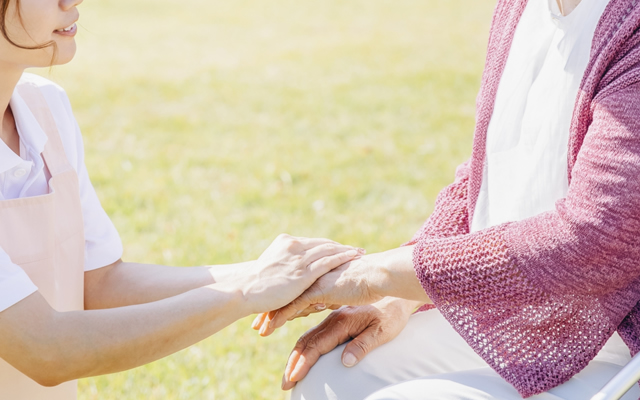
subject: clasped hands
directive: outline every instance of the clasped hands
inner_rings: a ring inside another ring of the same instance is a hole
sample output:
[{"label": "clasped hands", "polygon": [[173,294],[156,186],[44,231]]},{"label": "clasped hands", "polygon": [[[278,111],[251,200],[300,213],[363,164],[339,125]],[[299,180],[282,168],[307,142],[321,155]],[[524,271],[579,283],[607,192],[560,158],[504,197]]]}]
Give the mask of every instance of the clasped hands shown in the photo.
[{"label": "clasped hands", "polygon": [[[283,378],[282,389],[289,390],[304,377],[319,358],[341,344],[351,340],[343,352],[342,361],[346,367],[354,366],[371,350],[395,338],[405,326],[411,314],[418,306],[430,302],[414,273],[412,259],[413,247],[405,247],[367,256],[362,249],[355,249],[322,239],[300,239],[313,241],[321,246],[330,247],[336,252],[314,262],[325,265],[308,279],[309,285],[304,291],[287,304],[259,314],[252,324],[253,329],[258,330],[262,336],[268,336],[288,321],[328,309],[334,310],[322,323],[305,333],[298,341],[289,357]],[[344,257],[349,259],[338,264]]]}]

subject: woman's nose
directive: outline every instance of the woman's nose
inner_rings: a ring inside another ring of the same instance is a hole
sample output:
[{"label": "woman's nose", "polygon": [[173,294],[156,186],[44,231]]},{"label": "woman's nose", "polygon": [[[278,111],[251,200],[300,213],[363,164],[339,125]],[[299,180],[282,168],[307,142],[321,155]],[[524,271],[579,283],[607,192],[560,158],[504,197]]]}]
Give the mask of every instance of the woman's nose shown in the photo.
[{"label": "woman's nose", "polygon": [[67,11],[79,5],[84,1],[82,0],[60,0],[60,8],[65,11]]}]

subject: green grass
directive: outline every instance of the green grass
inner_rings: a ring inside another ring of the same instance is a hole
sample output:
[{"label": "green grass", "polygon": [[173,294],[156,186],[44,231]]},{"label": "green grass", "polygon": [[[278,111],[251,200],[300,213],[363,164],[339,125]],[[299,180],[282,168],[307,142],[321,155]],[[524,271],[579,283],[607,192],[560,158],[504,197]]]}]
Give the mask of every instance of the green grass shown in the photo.
[{"label": "green grass", "polygon": [[[455,166],[469,157],[474,120],[474,100],[478,89],[493,4],[491,0],[184,0],[94,0],[83,3],[78,57],[70,65],[43,72],[67,89],[84,135],[89,172],[104,206],[121,233],[127,260],[183,266],[234,262],[256,258],[278,233],[326,237],[367,248],[370,253],[392,248],[407,240],[430,213],[437,191],[452,180]],[[322,318],[318,316],[290,324],[266,340],[249,330],[249,319],[242,320],[211,338],[173,356],[132,371],[80,381],[80,399],[286,399],[278,387],[285,359],[298,336]]]}]

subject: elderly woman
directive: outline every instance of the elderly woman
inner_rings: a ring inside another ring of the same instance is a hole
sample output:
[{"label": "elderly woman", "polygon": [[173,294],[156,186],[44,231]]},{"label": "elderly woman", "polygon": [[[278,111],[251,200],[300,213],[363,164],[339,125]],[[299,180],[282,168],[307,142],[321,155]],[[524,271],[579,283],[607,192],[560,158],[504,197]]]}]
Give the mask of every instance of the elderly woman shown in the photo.
[{"label": "elderly woman", "polygon": [[[640,349],[640,51],[640,4],[635,0],[498,0],[491,31],[486,66],[477,105],[477,122],[471,159],[457,169],[455,182],[440,193],[433,213],[407,246],[384,253],[365,256],[327,274],[298,299],[281,310],[260,316],[254,324],[266,336],[288,319],[307,314],[320,304],[357,306],[340,308],[301,338],[289,359],[282,388],[296,387],[292,399],[365,399],[516,399],[532,396],[537,399],[588,399]],[[639,398],[640,390],[635,387],[627,398]],[[410,316],[421,304],[423,312]]]}]

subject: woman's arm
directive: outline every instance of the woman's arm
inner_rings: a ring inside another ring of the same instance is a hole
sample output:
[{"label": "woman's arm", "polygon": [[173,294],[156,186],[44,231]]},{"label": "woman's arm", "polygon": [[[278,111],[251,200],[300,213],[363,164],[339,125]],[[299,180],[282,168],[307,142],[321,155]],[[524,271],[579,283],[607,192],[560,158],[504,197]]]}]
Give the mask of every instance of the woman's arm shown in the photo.
[{"label": "woman's arm", "polygon": [[203,339],[238,319],[247,315],[280,307],[297,297],[318,278],[334,268],[355,257],[359,253],[351,247],[339,245],[325,239],[302,239],[281,235],[244,274],[226,281],[191,290],[173,297],[150,303],[104,310],[68,312],[64,313],[53,310],[38,292],[0,313],[0,357],[41,384],[51,386],[73,379],[125,370],[156,360]]},{"label": "woman's arm", "polygon": [[106,310],[59,313],[53,310],[39,293],[35,293],[0,314],[0,357],[40,384],[46,386],[54,386],[69,380],[121,371],[139,366],[171,354],[208,337],[238,319],[250,314],[250,308],[239,290],[212,285],[190,291],[175,297],[147,304]]},{"label": "woman's arm", "polygon": [[85,309],[105,309],[147,303],[182,294],[190,290],[217,283],[223,283],[234,279],[243,274],[248,274],[255,261],[236,264],[195,267],[175,267],[125,262],[119,260],[109,266],[85,272]]}]

